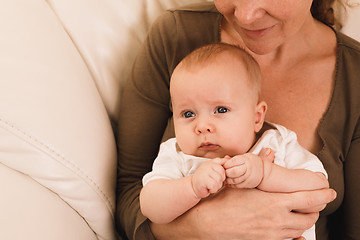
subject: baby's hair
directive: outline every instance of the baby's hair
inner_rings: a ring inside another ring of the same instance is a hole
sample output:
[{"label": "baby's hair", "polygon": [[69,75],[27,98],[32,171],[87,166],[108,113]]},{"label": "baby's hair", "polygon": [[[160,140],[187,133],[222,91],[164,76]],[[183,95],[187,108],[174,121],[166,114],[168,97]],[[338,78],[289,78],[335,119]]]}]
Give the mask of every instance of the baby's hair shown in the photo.
[{"label": "baby's hair", "polygon": [[238,60],[244,65],[247,71],[250,80],[253,85],[260,95],[261,83],[261,73],[260,68],[256,60],[244,49],[237,46],[225,43],[218,42],[205,45],[195,50],[189,54],[182,60],[180,65],[186,69],[197,68],[205,65],[214,63],[222,54],[229,54],[229,56]]}]

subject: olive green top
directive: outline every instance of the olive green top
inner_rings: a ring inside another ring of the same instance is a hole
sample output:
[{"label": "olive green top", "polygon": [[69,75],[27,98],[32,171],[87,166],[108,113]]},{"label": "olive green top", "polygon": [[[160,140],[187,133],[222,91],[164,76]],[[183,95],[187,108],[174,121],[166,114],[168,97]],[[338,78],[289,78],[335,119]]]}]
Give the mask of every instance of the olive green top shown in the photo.
[{"label": "olive green top", "polygon": [[[170,77],[175,67],[183,57],[195,49],[205,44],[220,41],[220,27],[222,16],[216,9],[212,2],[199,5],[165,12],[153,25],[146,40],[139,53],[129,80],[123,92],[118,127],[118,148],[119,152],[117,206],[116,220],[119,232],[130,239],[149,239],[153,238],[145,217],[141,214],[139,204],[139,193],[142,187],[142,178],[144,174],[150,171],[166,129],[164,140],[174,136],[170,103],[169,88]],[[320,123],[318,133],[322,140],[323,148],[317,155],[323,163],[328,173],[330,186],[337,191],[338,196],[336,200],[327,206],[321,214],[316,226],[317,240],[334,239],[360,239],[360,125],[359,121],[360,109],[360,43],[336,31],[337,41],[337,61],[335,73],[335,85],[329,106]]]}]

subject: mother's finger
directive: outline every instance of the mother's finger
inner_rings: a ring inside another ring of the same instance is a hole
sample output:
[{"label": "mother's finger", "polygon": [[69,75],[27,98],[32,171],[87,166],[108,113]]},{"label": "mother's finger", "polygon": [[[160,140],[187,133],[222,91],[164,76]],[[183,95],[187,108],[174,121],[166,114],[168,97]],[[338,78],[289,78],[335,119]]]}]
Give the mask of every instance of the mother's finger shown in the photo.
[{"label": "mother's finger", "polygon": [[322,189],[318,190],[307,191],[295,192],[287,195],[287,199],[286,203],[285,203],[289,210],[303,212],[310,212],[306,210],[308,209],[313,209],[318,208],[320,212],[325,206],[325,205],[332,201],[336,198],[336,192],[332,189]]},{"label": "mother's finger", "polygon": [[281,231],[282,239],[302,239],[300,238],[299,238],[304,232],[312,227],[316,222],[320,214],[316,213],[306,213],[308,214],[292,212],[286,219],[287,220],[283,222],[283,227]]},{"label": "mother's finger", "polygon": [[303,231],[312,227],[318,219],[319,215],[319,213],[302,213],[292,212],[286,224],[288,229],[299,230],[303,230]]},{"label": "mother's finger", "polygon": [[290,229],[287,229],[283,230],[284,234],[283,233],[282,239],[287,239],[302,240],[306,240],[305,238],[301,236],[304,232],[303,230],[296,230]]}]

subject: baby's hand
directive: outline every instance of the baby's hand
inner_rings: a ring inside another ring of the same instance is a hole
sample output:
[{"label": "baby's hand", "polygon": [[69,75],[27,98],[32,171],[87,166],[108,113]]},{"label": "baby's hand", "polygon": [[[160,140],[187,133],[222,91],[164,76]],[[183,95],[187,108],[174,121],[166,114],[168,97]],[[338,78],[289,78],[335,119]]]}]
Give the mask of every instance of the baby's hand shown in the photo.
[{"label": "baby's hand", "polygon": [[225,159],[215,158],[217,159],[212,159],[201,164],[192,177],[192,185],[195,193],[198,198],[204,198],[208,196],[212,193],[216,193],[223,185],[223,183],[226,177],[225,174],[225,170],[222,165],[225,161]]},{"label": "baby's hand", "polygon": [[225,169],[226,177],[225,183],[230,187],[239,188],[254,188],[258,186],[261,182],[263,178],[263,160],[259,156],[249,153],[247,153],[242,155],[238,155],[227,161],[222,165]]}]

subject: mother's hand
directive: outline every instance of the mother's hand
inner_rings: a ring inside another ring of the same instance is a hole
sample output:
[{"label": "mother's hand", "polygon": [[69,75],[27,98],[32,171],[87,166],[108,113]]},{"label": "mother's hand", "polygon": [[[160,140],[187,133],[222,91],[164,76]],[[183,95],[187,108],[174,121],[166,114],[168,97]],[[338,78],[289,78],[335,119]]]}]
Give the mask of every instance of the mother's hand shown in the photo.
[{"label": "mother's hand", "polygon": [[[168,225],[160,225],[151,223],[150,226],[156,238],[161,239],[239,239],[243,240],[250,239],[277,239],[294,238],[298,237],[315,223],[319,216],[318,211],[320,211],[330,202],[335,198],[335,191],[328,189],[290,193],[271,193],[265,192],[255,189],[236,189],[224,188],[221,192],[203,201]],[[306,209],[310,209],[317,212],[305,213]],[[302,209],[302,213],[291,211],[296,209]]]}]

